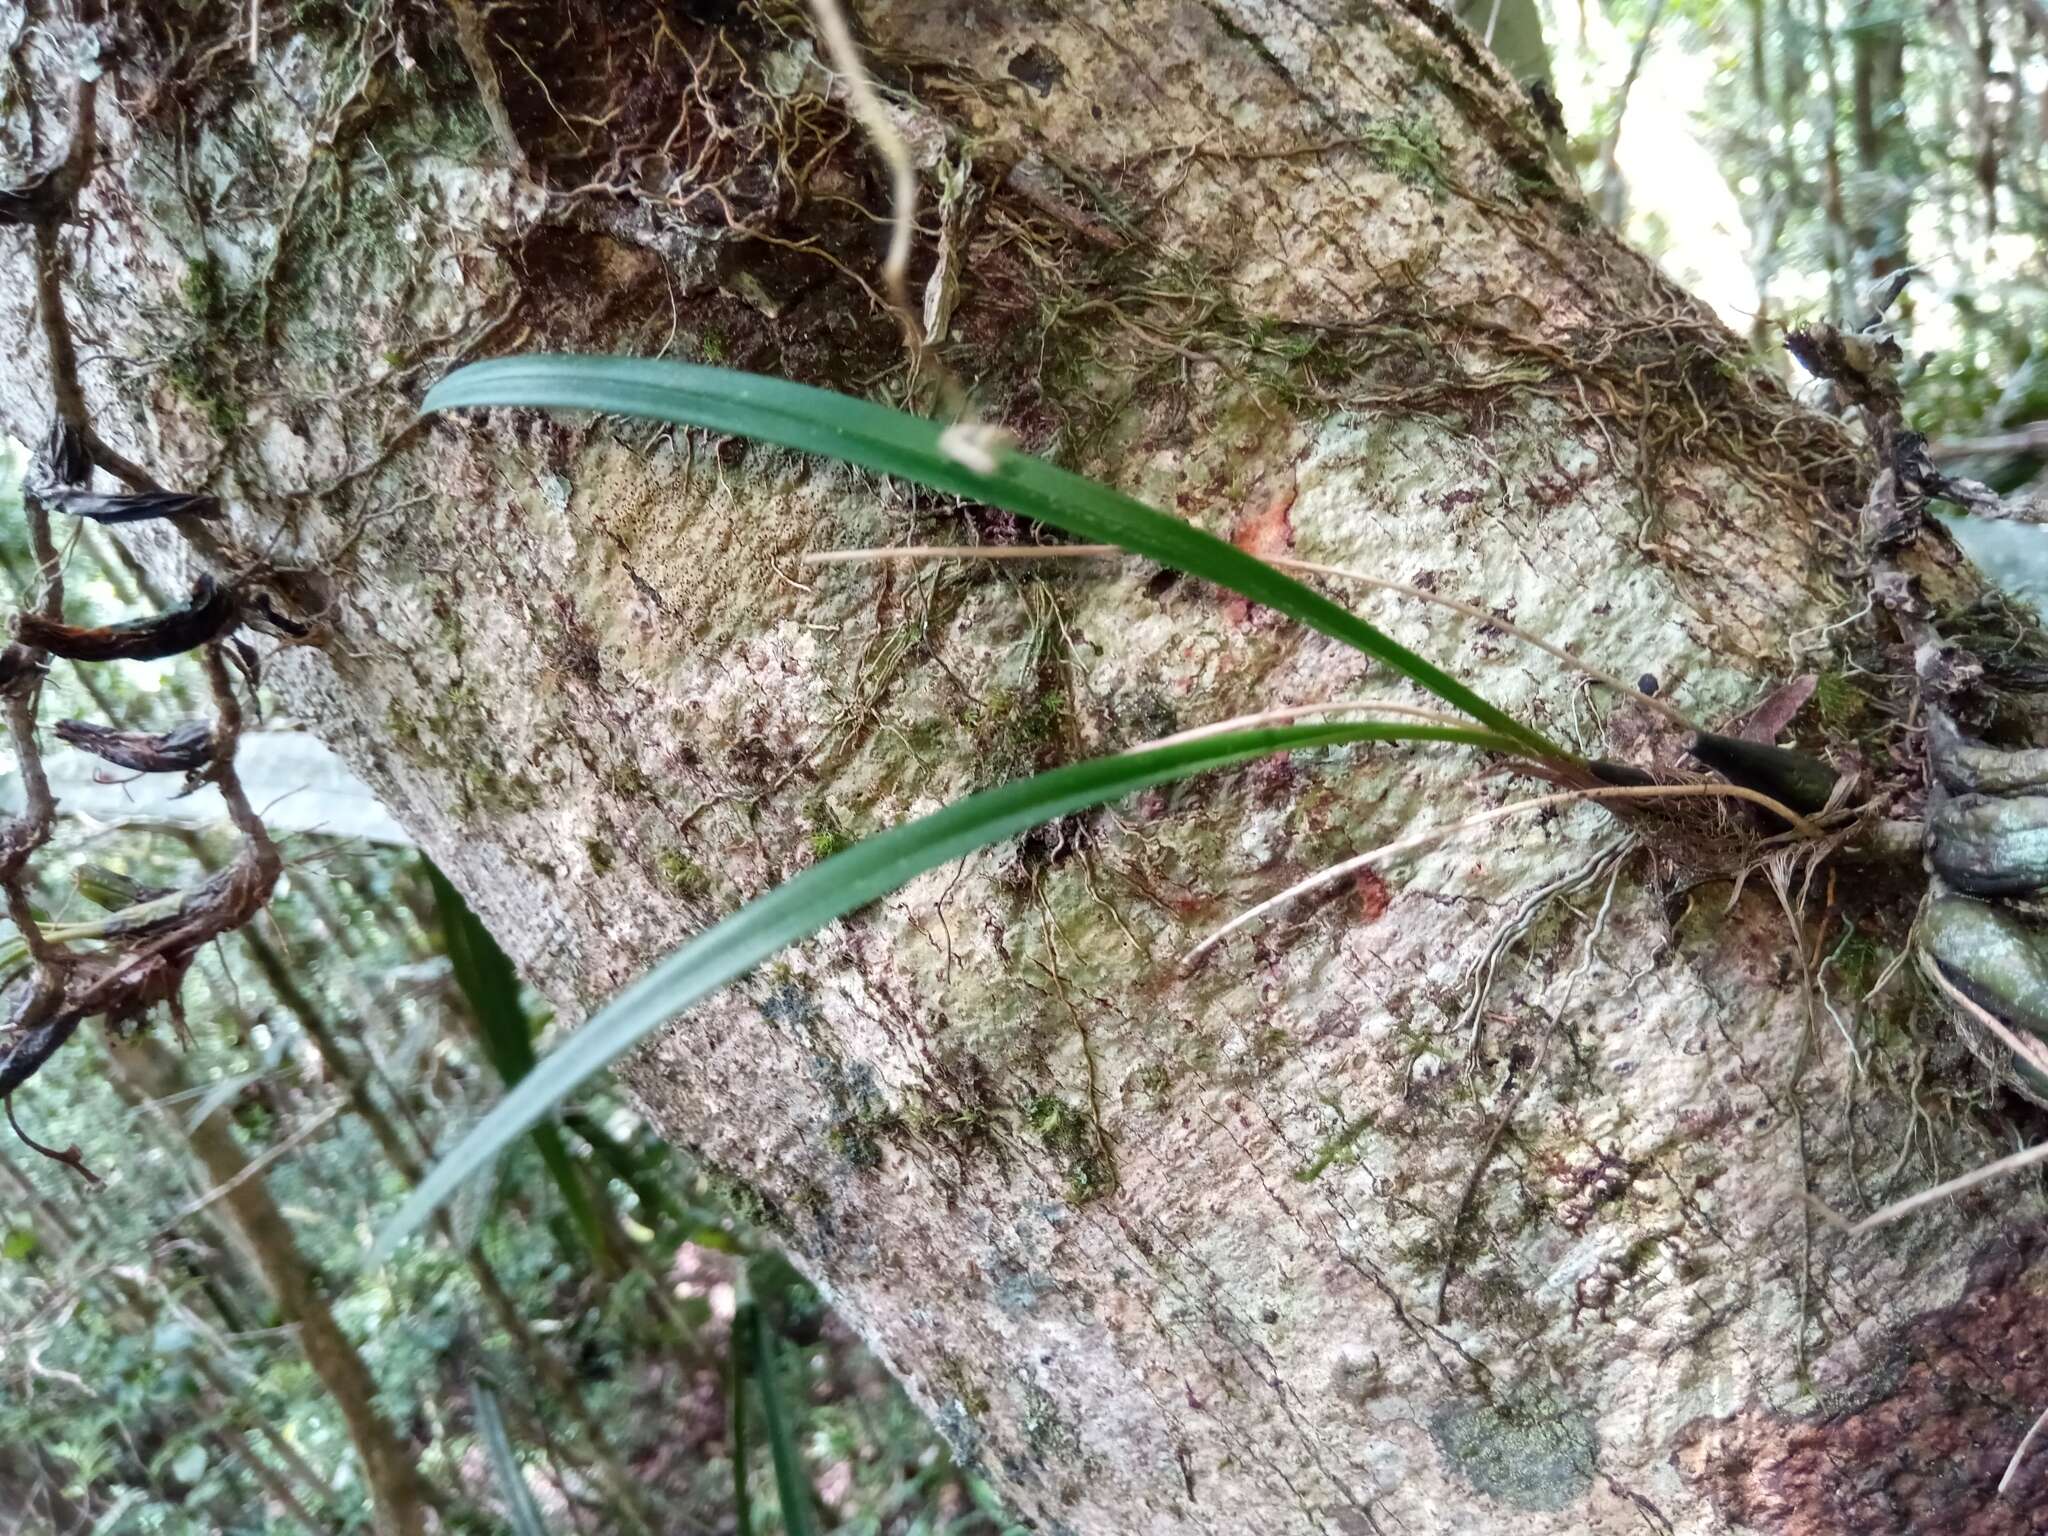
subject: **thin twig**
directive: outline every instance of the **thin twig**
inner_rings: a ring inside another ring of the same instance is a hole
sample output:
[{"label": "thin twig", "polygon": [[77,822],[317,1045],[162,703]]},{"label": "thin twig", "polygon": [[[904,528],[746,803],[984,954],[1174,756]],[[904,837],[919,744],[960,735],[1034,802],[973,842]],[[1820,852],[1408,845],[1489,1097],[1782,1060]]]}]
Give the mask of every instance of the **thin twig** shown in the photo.
[{"label": "thin twig", "polygon": [[2048,1160],[2048,1140],[1983,1166],[1968,1173],[1895,1202],[1853,1223],[1811,1195],[1806,1196],[1808,1205],[1814,1212],[1849,1236],[1854,1237],[1894,1222],[1927,1205]]},{"label": "thin twig", "polygon": [[32,1150],[46,1158],[70,1168],[95,1188],[101,1187],[104,1181],[86,1166],[81,1149],[75,1144],[62,1150],[42,1143],[25,1131],[16,1117],[12,1102],[12,1094],[8,1094],[3,1101],[7,1120],[17,1137]]}]

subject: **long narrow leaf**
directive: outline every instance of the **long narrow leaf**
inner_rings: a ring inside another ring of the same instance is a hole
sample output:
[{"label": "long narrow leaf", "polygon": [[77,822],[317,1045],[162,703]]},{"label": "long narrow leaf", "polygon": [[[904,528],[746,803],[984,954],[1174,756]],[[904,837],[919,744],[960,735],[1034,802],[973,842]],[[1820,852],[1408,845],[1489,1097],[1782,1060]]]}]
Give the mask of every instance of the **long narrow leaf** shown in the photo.
[{"label": "long narrow leaf", "polygon": [[746,1374],[747,1344],[752,1332],[754,1304],[748,1300],[736,1308],[726,1359],[726,1381],[730,1419],[730,1437],[733,1466],[735,1529],[739,1536],[752,1536],[753,1527],[749,1478],[750,1451],[747,1432],[747,1408],[744,1389]]},{"label": "long narrow leaf", "polygon": [[548,1536],[513,1449],[495,1393],[478,1377],[471,1384],[473,1406],[477,1425],[486,1446],[507,1509],[509,1522],[516,1536]]},{"label": "long narrow leaf", "polygon": [[752,1367],[775,1476],[783,1526],[789,1536],[814,1536],[816,1525],[814,1518],[815,1496],[795,1441],[795,1425],[782,1389],[776,1336],[762,1307],[751,1302],[736,1313],[736,1330],[744,1319]]},{"label": "long narrow leaf", "polygon": [[[485,1053],[507,1088],[524,1078],[536,1064],[530,1022],[523,1006],[517,974],[511,962],[456,889],[431,860],[421,860],[435,899],[445,946],[458,988],[464,997]],[[592,1259],[605,1267],[615,1266],[617,1256],[578,1167],[552,1123],[535,1125],[532,1138]]]},{"label": "long narrow leaf", "polygon": [[1351,722],[1236,732],[1079,763],[984,791],[915,821],[885,831],[816,864],[704,931],[625,988],[478,1121],[414,1189],[377,1239],[370,1261],[381,1262],[469,1177],[538,1123],[579,1086],[678,1013],[747,973],[786,947],[930,870],[1053,819],[1171,781],[1284,751],[1372,741],[1450,741],[1506,754],[1521,751],[1519,743],[1488,732],[1452,726]]},{"label": "long narrow leaf", "polygon": [[536,355],[496,359],[460,368],[429,390],[423,411],[498,405],[578,409],[656,419],[720,431],[846,462],[1035,519],[1093,542],[1108,543],[1218,584],[1352,646],[1388,666],[1475,720],[1545,758],[1571,758],[1571,754],[1346,608],[1219,538],[1097,482],[1019,452],[1003,453],[990,473],[981,473],[942,449],[940,424],[859,399],[789,381],[699,365],[606,356]]}]

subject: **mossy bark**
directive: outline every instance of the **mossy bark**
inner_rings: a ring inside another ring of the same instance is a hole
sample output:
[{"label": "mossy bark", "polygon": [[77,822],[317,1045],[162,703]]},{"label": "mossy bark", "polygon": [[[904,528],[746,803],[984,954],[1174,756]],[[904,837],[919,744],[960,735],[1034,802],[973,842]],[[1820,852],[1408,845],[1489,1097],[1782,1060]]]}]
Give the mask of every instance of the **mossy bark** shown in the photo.
[{"label": "mossy bark", "polygon": [[[1995,1283],[2013,1360],[2048,1360],[2025,1189],[1846,1243],[1815,1222],[1804,1195],[1855,1209],[1987,1155],[2002,1103],[1894,973],[1915,893],[1861,878],[1815,890],[1796,934],[1764,879],[1688,889],[1594,810],[1494,828],[1300,910],[1183,975],[1175,959],[1205,929],[1321,863],[1523,792],[1456,753],[1379,750],[1271,763],[1094,815],[913,884],[684,1020],[624,1068],[663,1130],[731,1177],[969,1458],[1050,1531],[1828,1530],[1884,1496],[1913,1530],[2010,1529],[1988,1489],[2048,1392],[2048,1365],[1983,1366],[1959,1417],[1924,1323]],[[69,277],[92,335],[86,377],[101,430],[172,485],[224,495],[240,547],[283,568],[330,633],[267,664],[297,709],[368,777],[572,1022],[692,931],[838,845],[1006,774],[1259,707],[1389,689],[1357,658],[1198,586],[1126,564],[810,571],[802,552],[881,542],[1031,539],[1007,521],[726,439],[513,412],[413,427],[420,390],[459,358],[517,349],[600,349],[717,361],[901,399],[919,395],[871,292],[887,194],[795,9],[578,4],[409,11],[265,7],[259,69],[240,64],[245,7],[135,24]],[[1588,219],[1518,86],[1425,0],[1078,0],[1054,7],[893,0],[861,15],[927,192],[915,270],[951,364],[1022,441],[1260,550],[1355,566],[1485,604],[1720,723],[1796,672],[1844,673],[1864,624],[1842,530],[1861,475],[1852,442],[1750,370],[1735,339]],[[1586,751],[1670,763],[1679,743],[1498,633],[1360,595],[1377,622]],[[1896,1458],[1948,1455],[1906,1423],[1971,1425],[1966,1473],[1887,1486]],[[13,431],[36,436],[50,406],[31,346],[0,389]],[[26,335],[33,289],[24,253],[0,298]]]}]

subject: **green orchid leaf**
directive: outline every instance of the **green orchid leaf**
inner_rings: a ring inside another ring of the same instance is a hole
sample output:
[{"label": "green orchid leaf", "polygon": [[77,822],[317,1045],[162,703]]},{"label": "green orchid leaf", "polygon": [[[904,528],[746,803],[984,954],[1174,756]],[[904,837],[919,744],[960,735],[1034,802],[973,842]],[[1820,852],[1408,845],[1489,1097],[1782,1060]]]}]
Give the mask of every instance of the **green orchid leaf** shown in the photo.
[{"label": "green orchid leaf", "polygon": [[379,1235],[370,1260],[380,1264],[468,1179],[543,1120],[584,1083],[683,1010],[745,975],[789,945],[940,866],[1046,822],[1165,783],[1280,752],[1376,741],[1446,741],[1509,754],[1521,751],[1520,742],[1472,728],[1365,721],[1233,732],[1086,761],[983,791],[923,817],[854,844],[754,900],[686,943],[623,990],[507,1092],[426,1175]]},{"label": "green orchid leaf", "polygon": [[642,417],[723,432],[845,462],[1034,519],[1090,541],[1106,543],[1215,583],[1343,642],[1390,667],[1448,704],[1539,757],[1570,760],[1573,755],[1346,608],[1223,540],[1098,482],[1017,451],[995,453],[987,473],[962,461],[976,455],[942,447],[943,425],[861,399],[788,381],[707,366],[607,356],[532,355],[497,359],[459,368],[428,391],[423,412],[476,407],[543,407]]},{"label": "green orchid leaf", "polygon": [[496,1395],[481,1378],[471,1382],[472,1401],[477,1428],[485,1444],[515,1536],[547,1536],[546,1530],[513,1448]]}]

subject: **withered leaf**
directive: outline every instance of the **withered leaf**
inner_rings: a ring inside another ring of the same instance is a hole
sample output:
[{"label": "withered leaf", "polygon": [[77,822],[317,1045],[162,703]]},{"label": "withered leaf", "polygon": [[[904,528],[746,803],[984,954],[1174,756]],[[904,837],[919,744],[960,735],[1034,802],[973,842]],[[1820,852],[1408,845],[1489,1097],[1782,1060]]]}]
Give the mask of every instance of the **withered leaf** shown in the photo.
[{"label": "withered leaf", "polygon": [[188,605],[157,615],[98,628],[84,628],[55,622],[33,614],[18,614],[14,621],[15,638],[24,645],[70,660],[90,661],[159,659],[192,650],[229,632],[237,624],[239,606],[233,594],[207,577],[199,578]]},{"label": "withered leaf", "polygon": [[83,720],[61,720],[54,729],[61,740],[119,766],[142,772],[190,771],[206,764],[213,756],[213,731],[209,722],[189,721],[164,734],[122,731]]},{"label": "withered leaf", "polygon": [[167,491],[137,493],[103,494],[80,490],[57,490],[43,497],[46,503],[69,515],[87,518],[106,524],[117,524],[182,517],[217,518],[223,514],[218,499],[210,495]]}]

